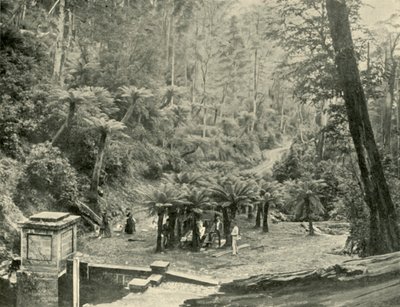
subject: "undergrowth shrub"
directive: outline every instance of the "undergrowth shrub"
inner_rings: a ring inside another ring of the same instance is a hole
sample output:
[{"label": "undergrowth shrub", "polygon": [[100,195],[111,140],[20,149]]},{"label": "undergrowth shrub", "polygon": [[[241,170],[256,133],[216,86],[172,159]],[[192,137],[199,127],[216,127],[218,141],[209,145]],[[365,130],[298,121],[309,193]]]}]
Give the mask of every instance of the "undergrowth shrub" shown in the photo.
[{"label": "undergrowth shrub", "polygon": [[17,191],[19,192],[14,194],[14,200],[18,207],[25,212],[33,213],[39,209],[47,210],[51,209],[61,211],[66,211],[76,202],[78,195],[77,173],[71,166],[68,161],[61,153],[59,149],[54,147],[48,142],[33,146],[31,153],[27,158],[25,169],[17,185]]}]

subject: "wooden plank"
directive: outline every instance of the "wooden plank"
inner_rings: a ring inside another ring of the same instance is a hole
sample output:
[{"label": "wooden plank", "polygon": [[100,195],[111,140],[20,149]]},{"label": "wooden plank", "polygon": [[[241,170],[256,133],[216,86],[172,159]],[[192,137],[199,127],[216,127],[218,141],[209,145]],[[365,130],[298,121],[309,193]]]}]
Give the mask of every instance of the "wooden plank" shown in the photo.
[{"label": "wooden plank", "polygon": [[[218,257],[228,254],[232,253],[231,249],[226,251],[219,252],[217,253],[212,255],[212,257]],[[245,244],[238,246],[238,250],[245,249],[245,248],[249,248],[251,246],[248,244]]]},{"label": "wooden plank", "polygon": [[80,262],[79,263],[79,258],[75,257],[73,260],[73,307],[79,307],[80,305],[80,289],[79,280],[80,276],[79,272],[80,272],[79,266]]}]

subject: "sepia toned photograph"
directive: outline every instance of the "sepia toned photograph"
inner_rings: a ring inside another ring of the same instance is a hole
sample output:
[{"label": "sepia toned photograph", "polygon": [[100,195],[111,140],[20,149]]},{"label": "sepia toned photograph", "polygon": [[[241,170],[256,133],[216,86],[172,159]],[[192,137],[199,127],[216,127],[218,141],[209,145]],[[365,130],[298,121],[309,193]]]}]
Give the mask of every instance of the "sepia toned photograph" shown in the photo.
[{"label": "sepia toned photograph", "polygon": [[340,307],[400,307],[400,0],[0,0],[0,307]]}]

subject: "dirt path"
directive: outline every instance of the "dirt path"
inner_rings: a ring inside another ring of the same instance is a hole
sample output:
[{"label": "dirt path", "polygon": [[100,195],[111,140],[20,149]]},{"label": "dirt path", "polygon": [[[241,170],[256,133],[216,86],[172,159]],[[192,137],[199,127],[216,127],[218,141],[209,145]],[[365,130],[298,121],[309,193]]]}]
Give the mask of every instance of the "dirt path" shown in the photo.
[{"label": "dirt path", "polygon": [[282,146],[269,150],[264,150],[263,152],[263,156],[265,160],[257,166],[249,170],[249,172],[254,173],[255,173],[259,176],[262,176],[272,172],[272,168],[275,162],[280,160],[283,155],[290,147],[291,142],[288,141],[284,142]]}]

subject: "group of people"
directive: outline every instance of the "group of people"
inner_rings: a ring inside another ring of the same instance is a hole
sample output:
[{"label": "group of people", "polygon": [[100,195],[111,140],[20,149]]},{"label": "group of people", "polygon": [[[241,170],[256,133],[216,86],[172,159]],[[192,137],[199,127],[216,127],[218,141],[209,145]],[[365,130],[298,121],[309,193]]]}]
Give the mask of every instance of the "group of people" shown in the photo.
[{"label": "group of people", "polygon": [[[105,210],[102,214],[102,221],[100,227],[99,238],[103,237],[107,237],[107,238],[111,237],[111,227],[108,214]],[[125,234],[132,234],[136,232],[136,221],[133,216],[131,212],[128,212],[126,216],[126,221],[124,229]]]},{"label": "group of people", "polygon": [[[214,221],[210,224],[206,222],[200,221],[197,222],[197,226],[200,242],[200,246],[204,246],[207,247],[212,245],[215,240],[218,240],[218,247],[221,247],[221,237],[224,231],[222,222],[220,216],[215,216]],[[241,239],[239,228],[236,221],[233,221],[231,233],[232,243],[232,255],[238,255],[238,248],[237,241]],[[107,212],[105,211],[102,215],[102,224],[100,228],[100,233],[99,237],[111,237],[111,228]],[[162,227],[162,245],[164,250],[168,246],[171,232],[169,220],[168,217]],[[126,221],[124,231],[127,234],[132,234],[136,232],[136,221],[129,211],[126,216]],[[193,230],[189,230],[181,239],[181,244],[192,241]]]}]

